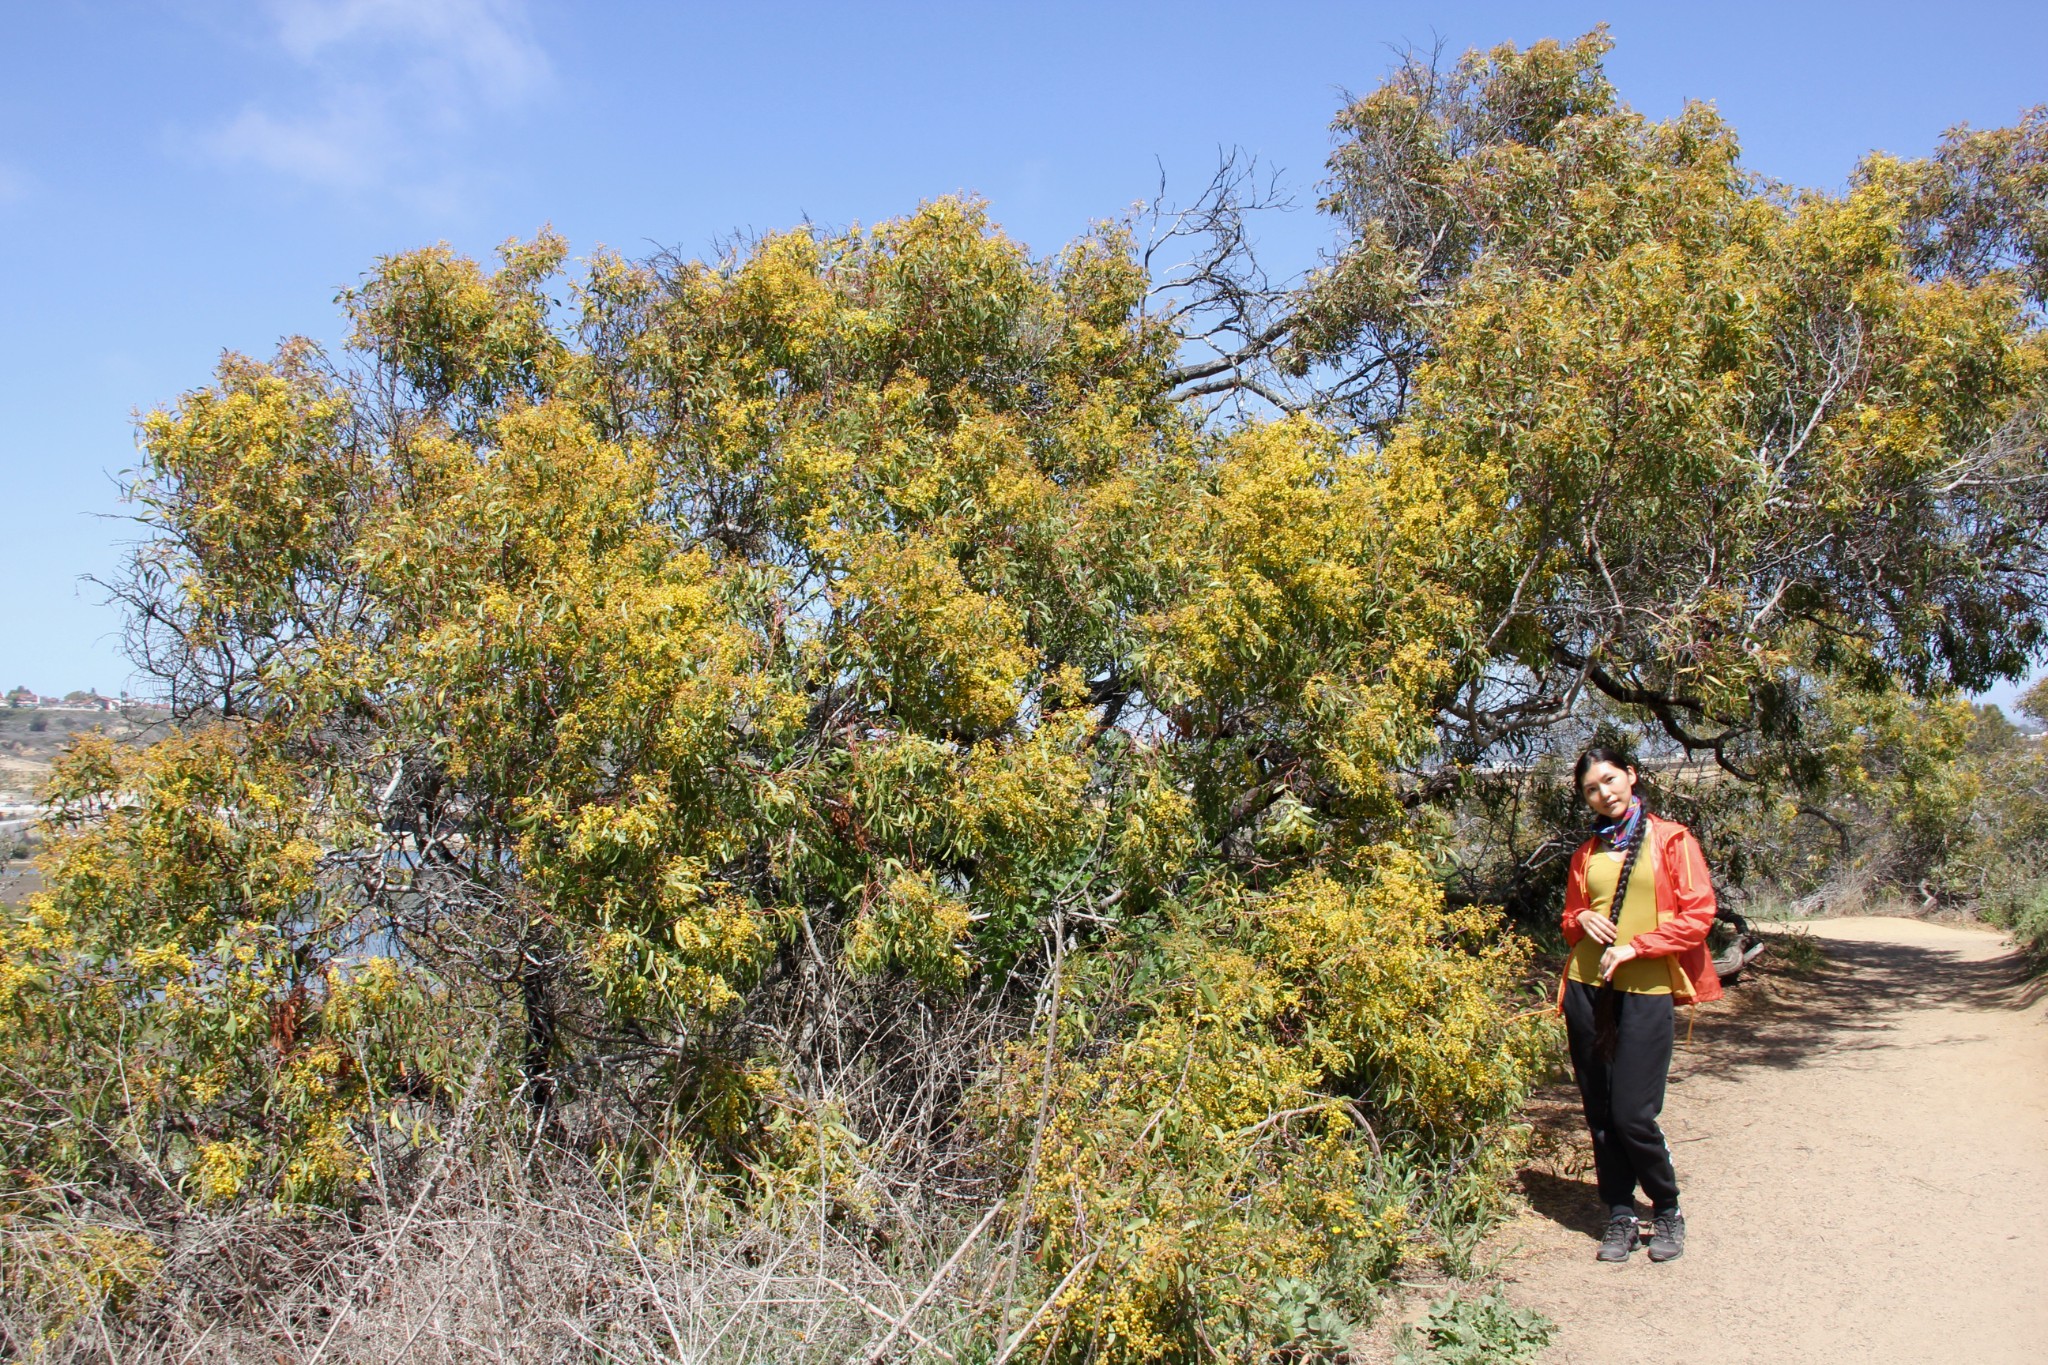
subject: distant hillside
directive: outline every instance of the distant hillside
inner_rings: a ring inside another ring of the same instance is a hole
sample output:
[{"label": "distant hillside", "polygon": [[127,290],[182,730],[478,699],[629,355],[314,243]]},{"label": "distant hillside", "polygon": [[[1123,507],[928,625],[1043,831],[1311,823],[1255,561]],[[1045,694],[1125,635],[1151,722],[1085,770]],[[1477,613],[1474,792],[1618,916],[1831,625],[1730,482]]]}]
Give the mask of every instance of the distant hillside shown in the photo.
[{"label": "distant hillside", "polygon": [[98,730],[123,743],[146,743],[169,725],[169,712],[161,707],[116,703],[111,710],[66,706],[60,703],[33,707],[0,706],[0,804],[11,802],[22,788],[16,773],[31,772],[30,789],[60,751],[77,735]]},{"label": "distant hillside", "polygon": [[23,882],[34,875],[26,870],[26,860],[33,847],[33,826],[40,812],[35,795],[57,755],[79,734],[101,731],[121,743],[144,744],[164,733],[170,725],[169,712],[161,707],[119,703],[110,711],[59,704],[0,706],[0,901],[12,901],[29,888]]}]

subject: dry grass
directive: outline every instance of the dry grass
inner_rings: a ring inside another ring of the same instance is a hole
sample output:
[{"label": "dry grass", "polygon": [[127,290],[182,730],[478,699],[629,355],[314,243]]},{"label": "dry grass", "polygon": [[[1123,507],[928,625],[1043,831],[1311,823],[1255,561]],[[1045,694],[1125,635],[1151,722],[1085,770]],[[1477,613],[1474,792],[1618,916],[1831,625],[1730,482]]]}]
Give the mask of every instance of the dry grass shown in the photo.
[{"label": "dry grass", "polygon": [[452,1157],[422,1176],[409,1196],[371,1205],[352,1216],[281,1217],[265,1211],[215,1212],[53,1190],[6,1219],[0,1341],[9,1356],[59,1362],[416,1362],[989,1360],[1006,1317],[1014,1339],[1043,1299],[1029,1260],[1016,1264],[994,1207],[931,1208],[884,1225],[853,1223],[819,1209],[736,1220],[735,1207],[703,1188],[623,1195],[618,1183],[572,1152],[495,1142],[484,1153]]},{"label": "dry grass", "polygon": [[[1001,1197],[1007,1187],[964,1127],[933,1122],[952,1108],[1006,1017],[1002,1006],[960,1004],[948,1018],[906,1008],[907,994],[873,990],[844,997],[836,1038],[861,1037],[865,1045],[815,1077],[823,1089],[808,1113],[842,1115],[870,1137],[856,1149],[837,1144],[814,1192],[787,1182],[770,1196],[751,1186],[743,1203],[693,1156],[654,1140],[594,1142],[589,1134],[631,1127],[620,1106],[595,1096],[556,1114],[540,1138],[521,1100],[493,1113],[480,1073],[430,1145],[383,1139],[361,1201],[345,1211],[210,1210],[189,1199],[180,1178],[110,1132],[93,1135],[100,1150],[126,1149],[122,1178],[75,1186],[38,1185],[25,1170],[0,1181],[0,1357],[113,1365],[201,1362],[687,1362],[996,1361],[1029,1344],[1036,1361],[1049,1290]],[[627,1174],[620,1151],[641,1154]]]}]

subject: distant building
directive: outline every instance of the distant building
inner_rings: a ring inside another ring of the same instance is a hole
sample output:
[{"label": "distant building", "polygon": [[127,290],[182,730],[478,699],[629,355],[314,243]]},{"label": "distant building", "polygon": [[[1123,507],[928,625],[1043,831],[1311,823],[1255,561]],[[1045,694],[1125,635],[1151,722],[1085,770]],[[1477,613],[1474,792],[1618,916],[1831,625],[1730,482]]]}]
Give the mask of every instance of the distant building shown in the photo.
[{"label": "distant building", "polygon": [[40,695],[25,687],[17,687],[4,694],[5,706],[12,709],[30,708],[101,712],[117,712],[125,706],[148,706],[149,704],[108,697],[91,690],[75,690],[61,697]]}]

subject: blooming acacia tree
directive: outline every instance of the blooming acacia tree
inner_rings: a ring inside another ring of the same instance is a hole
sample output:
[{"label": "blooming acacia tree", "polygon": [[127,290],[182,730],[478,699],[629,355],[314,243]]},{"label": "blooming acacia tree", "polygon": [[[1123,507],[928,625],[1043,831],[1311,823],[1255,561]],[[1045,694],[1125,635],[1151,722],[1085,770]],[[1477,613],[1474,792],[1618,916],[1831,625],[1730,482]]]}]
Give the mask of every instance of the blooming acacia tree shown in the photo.
[{"label": "blooming acacia tree", "polygon": [[1953,132],[1926,162],[1870,156],[1843,195],[1791,191],[1742,170],[1735,132],[1705,105],[1653,122],[1622,103],[1600,65],[1610,42],[1599,31],[1576,42],[1474,53],[1447,68],[1416,60],[1339,114],[1325,208],[1343,224],[1339,249],[1236,350],[1197,369],[1242,376],[1384,452],[1410,446],[1454,488],[1450,501],[1499,534],[1466,542],[1471,571],[1458,580],[1478,611],[1483,638],[1440,715],[1452,759],[1473,762],[1537,740],[1589,693],[1745,778],[1786,776],[1823,736],[1826,685],[1976,690],[2023,674],[2042,648],[2048,553],[2038,529],[2048,492],[2041,425],[2043,185],[2048,182],[2048,124],[2037,109],[2010,130]]},{"label": "blooming acacia tree", "polygon": [[[2044,351],[2013,251],[1938,231],[1940,168],[1875,162],[1843,198],[1766,193],[1737,173],[1732,135],[1704,110],[1651,124],[1613,98],[1593,43],[1489,54],[1446,77],[1408,70],[1343,115],[1331,202],[1349,233],[1343,253],[1219,363],[1192,361],[1187,331],[1217,300],[1168,314],[1133,242],[1107,229],[1036,261],[960,200],[869,230],[777,234],[717,263],[598,255],[572,272],[558,238],[508,244],[495,271],[438,248],[387,258],[345,300],[354,332],[340,357],[296,341],[147,417],[135,494],[149,532],[127,585],[137,647],[194,733],[139,756],[84,747],[59,775],[48,892],[5,925],[9,1063],[36,1101],[11,1136],[17,1164],[99,1174],[147,1154],[202,1198],[362,1198],[370,1156],[488,1093],[545,1135],[635,1159],[683,1148],[739,1202],[824,1198],[847,1219],[875,1218],[879,1193],[992,1175],[1104,1356],[1146,1359],[1273,1328],[1270,1285],[1322,1276],[1340,1300],[1399,1257],[1417,1190],[1388,1171],[1492,1172],[1539,1039],[1513,998],[1524,951],[1488,911],[1445,907],[1431,814],[1466,770],[1572,716],[1587,692],[1744,772],[1794,768],[1809,680],[1921,689],[2017,671],[2041,639],[2038,407]],[[1196,405],[1242,377],[1266,404],[1229,421]]]}]

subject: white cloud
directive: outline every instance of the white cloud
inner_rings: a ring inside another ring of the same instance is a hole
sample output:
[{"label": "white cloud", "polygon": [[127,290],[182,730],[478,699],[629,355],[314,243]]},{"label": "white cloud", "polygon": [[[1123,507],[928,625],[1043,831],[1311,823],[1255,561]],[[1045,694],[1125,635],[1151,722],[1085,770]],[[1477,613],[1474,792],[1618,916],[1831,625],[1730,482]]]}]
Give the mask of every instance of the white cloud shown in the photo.
[{"label": "white cloud", "polygon": [[333,188],[362,189],[376,185],[404,155],[383,101],[359,91],[336,92],[325,109],[312,115],[281,116],[259,108],[246,108],[205,140],[209,148],[223,160],[247,164]]},{"label": "white cloud", "polygon": [[545,56],[527,33],[524,12],[514,0],[275,0],[272,6],[282,47],[299,60],[313,66],[367,48],[408,57],[413,76],[438,76],[437,85],[445,91],[451,81],[468,84],[467,95],[491,103],[513,103],[543,86],[550,73]]},{"label": "white cloud", "polygon": [[305,75],[303,98],[288,108],[251,104],[201,139],[206,149],[224,162],[250,165],[336,190],[417,190],[445,173],[445,159],[483,114],[510,110],[543,90],[553,76],[545,54],[530,35],[521,0],[270,0],[271,43]]}]

